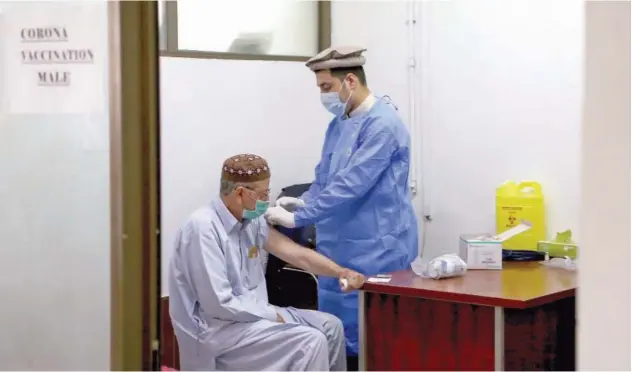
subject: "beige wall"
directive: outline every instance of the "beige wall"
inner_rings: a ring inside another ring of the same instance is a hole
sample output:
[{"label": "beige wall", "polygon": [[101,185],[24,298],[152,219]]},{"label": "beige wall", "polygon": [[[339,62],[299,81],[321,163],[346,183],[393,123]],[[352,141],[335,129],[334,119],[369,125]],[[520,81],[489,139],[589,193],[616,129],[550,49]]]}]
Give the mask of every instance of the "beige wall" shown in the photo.
[{"label": "beige wall", "polygon": [[580,370],[630,370],[630,147],[630,3],[623,1],[591,1],[586,3],[586,22],[585,97],[582,154],[582,185],[581,214],[582,244],[580,266],[578,361]]}]

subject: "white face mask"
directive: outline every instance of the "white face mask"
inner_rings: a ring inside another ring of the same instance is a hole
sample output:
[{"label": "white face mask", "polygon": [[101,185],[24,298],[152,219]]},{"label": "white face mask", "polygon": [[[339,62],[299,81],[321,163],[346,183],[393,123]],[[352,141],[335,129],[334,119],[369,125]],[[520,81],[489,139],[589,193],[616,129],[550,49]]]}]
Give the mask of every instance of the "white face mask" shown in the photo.
[{"label": "white face mask", "polygon": [[343,103],[340,99],[340,92],[346,83],[344,80],[339,91],[335,92],[321,93],[321,101],[324,107],[331,113],[337,116],[345,114],[347,105],[353,93],[351,90],[347,100]]}]

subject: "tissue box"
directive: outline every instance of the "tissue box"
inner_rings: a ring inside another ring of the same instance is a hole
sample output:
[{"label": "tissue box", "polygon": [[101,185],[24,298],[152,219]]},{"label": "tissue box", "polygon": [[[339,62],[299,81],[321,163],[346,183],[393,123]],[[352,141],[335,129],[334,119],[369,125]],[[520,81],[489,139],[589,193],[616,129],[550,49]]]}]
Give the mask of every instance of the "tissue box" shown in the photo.
[{"label": "tissue box", "polygon": [[489,235],[472,235],[463,235],[460,237],[459,256],[466,262],[468,270],[484,269],[493,270],[498,270],[502,269],[502,242],[493,240],[487,240],[484,238],[493,238]]},{"label": "tissue box", "polygon": [[489,270],[502,270],[502,252],[503,248],[502,243],[507,240],[527,230],[531,229],[531,224],[523,220],[519,225],[500,234],[495,236],[489,234],[467,235],[460,236],[459,254],[462,259],[466,262],[468,270],[486,269]]}]

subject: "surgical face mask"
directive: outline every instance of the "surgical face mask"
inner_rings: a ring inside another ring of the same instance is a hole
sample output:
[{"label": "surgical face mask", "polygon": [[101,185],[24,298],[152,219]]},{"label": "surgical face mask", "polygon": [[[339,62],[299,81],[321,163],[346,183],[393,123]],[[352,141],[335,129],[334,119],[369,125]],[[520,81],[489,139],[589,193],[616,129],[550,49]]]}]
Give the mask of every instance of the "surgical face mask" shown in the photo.
[{"label": "surgical face mask", "polygon": [[327,93],[321,93],[321,101],[323,105],[328,111],[336,116],[342,114],[344,108],[342,103],[340,100],[338,92],[329,92]]},{"label": "surgical face mask", "polygon": [[[242,213],[242,217],[247,220],[255,219],[265,214],[269,206],[269,201],[260,200],[258,197],[254,197],[253,193],[259,196],[255,191],[250,189],[246,189],[250,197],[255,200],[255,209],[251,210],[244,207],[244,209]],[[266,192],[269,193],[269,190]]]},{"label": "surgical face mask", "polygon": [[255,219],[265,214],[269,206],[269,201],[256,200],[255,208],[254,210],[246,209],[245,207],[242,213],[242,217],[247,220],[250,220]]},{"label": "surgical face mask", "polygon": [[339,90],[340,91],[336,92],[321,93],[321,101],[324,107],[331,113],[337,116],[345,114],[347,105],[352,95],[353,91],[350,91],[347,100],[343,103],[340,98],[340,93],[347,82],[344,79]]}]

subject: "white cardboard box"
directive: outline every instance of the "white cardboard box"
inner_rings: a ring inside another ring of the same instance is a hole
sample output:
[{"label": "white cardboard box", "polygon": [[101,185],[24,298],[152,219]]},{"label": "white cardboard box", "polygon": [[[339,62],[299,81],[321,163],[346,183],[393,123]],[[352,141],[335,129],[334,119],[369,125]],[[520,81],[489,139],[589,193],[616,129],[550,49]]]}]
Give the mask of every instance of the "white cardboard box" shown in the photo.
[{"label": "white cardboard box", "polygon": [[473,269],[502,270],[502,243],[512,237],[530,229],[532,225],[524,220],[519,225],[496,236],[492,236],[489,234],[475,234],[463,235],[460,237],[459,252],[459,256],[466,262],[468,270]]}]

